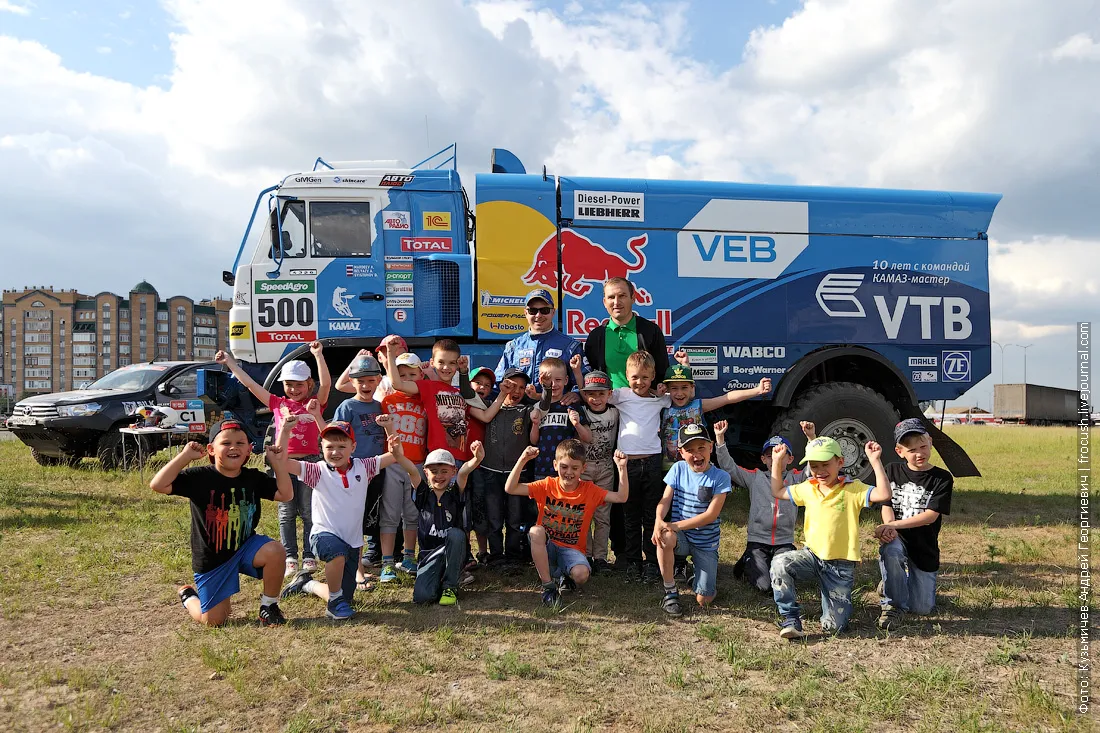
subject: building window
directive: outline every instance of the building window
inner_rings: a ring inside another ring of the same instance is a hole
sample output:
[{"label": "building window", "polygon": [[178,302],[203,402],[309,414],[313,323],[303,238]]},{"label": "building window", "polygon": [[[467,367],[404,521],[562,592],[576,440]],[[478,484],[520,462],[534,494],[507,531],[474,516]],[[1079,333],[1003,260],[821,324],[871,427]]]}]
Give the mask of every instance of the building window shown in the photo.
[{"label": "building window", "polygon": [[32,389],[51,389],[51,381],[47,379],[48,380],[24,380],[24,388],[29,390]]},{"label": "building window", "polygon": [[167,311],[157,311],[156,321],[164,322],[168,321],[168,315]]},{"label": "building window", "polygon": [[96,354],[96,347],[90,344],[88,345],[73,345],[73,354]]},{"label": "building window", "polygon": [[120,333],[119,338],[119,343],[130,343],[130,334],[126,333]]},{"label": "building window", "polygon": [[51,341],[50,334],[24,333],[24,343],[47,343]]},{"label": "building window", "polygon": [[132,352],[129,345],[120,345],[119,350],[120,354],[128,355]]}]

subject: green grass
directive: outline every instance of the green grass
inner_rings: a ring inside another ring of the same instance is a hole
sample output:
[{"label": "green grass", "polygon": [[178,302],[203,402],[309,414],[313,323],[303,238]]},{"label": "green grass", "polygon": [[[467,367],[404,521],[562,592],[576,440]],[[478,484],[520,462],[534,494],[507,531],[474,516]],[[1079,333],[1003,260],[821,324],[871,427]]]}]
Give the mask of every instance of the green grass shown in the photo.
[{"label": "green grass", "polygon": [[[0,730],[183,730],[242,729],[285,731],[418,730],[547,730],[590,731],[799,730],[820,732],[1090,730],[1092,721],[1073,713],[1076,607],[1074,442],[1072,429],[948,427],[948,431],[972,454],[985,477],[960,480],[941,537],[940,614],[887,634],[875,631],[877,570],[870,512],[861,526],[865,562],[858,568],[852,633],[791,644],[778,640],[773,603],[734,580],[730,570],[745,543],[746,495],[735,491],[724,512],[717,608],[702,614],[685,593],[686,617],[671,622],[661,613],[657,589],[624,585],[617,577],[597,577],[558,614],[543,611],[533,573],[515,577],[483,573],[454,609],[412,606],[409,582],[356,597],[357,618],[341,627],[325,621],[319,599],[293,599],[282,605],[293,623],[281,629],[260,629],[253,623],[260,584],[244,578],[230,625],[218,630],[200,629],[180,609],[174,587],[191,579],[186,502],[153,494],[134,474],[97,472],[91,460],[78,469],[38,467],[18,442],[0,445]],[[821,606],[812,585],[799,593],[810,633]],[[277,537],[275,504],[264,504],[260,531]]]}]

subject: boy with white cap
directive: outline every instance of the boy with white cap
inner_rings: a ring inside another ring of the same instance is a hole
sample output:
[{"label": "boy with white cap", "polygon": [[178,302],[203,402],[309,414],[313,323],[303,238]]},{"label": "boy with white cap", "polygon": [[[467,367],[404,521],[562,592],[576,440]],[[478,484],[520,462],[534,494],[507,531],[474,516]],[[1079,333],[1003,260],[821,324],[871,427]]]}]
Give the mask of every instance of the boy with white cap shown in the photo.
[{"label": "boy with white cap", "polygon": [[788,487],[783,481],[788,447],[782,443],[774,447],[771,471],[772,494],[774,498],[788,497],[794,504],[805,507],[804,527],[805,547],[775,556],[771,565],[773,597],[780,613],[780,638],[795,639],[804,637],[795,584],[797,580],[817,579],[820,585],[822,609],[821,626],[826,634],[835,634],[845,630],[852,613],[851,595],[854,583],[855,566],[861,560],[858,529],[860,510],[876,502],[890,501],[891,489],[881,460],[882,446],[872,441],[866,444],[865,451],[876,476],[876,487],[871,486],[839,474],[844,463],[842,447],[834,438],[819,437],[808,442],[802,463],[809,463],[808,480]]}]

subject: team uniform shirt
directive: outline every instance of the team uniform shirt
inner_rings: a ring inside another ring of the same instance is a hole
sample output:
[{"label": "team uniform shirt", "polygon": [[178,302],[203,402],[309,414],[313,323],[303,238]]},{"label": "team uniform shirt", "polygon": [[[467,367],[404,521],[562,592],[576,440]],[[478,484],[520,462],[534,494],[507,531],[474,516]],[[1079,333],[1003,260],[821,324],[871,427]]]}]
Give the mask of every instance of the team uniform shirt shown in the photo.
[{"label": "team uniform shirt", "polygon": [[557,477],[551,477],[527,484],[528,494],[538,507],[538,525],[544,527],[549,540],[560,546],[585,553],[588,532],[593,514],[604,502],[608,492],[590,481],[581,480],[575,490],[568,492],[563,489]]},{"label": "team uniform shirt", "polygon": [[662,412],[663,459],[667,470],[675,463],[680,460],[679,450],[677,446],[677,439],[680,428],[694,423],[707,429],[707,422],[704,417],[701,399],[693,399],[680,408],[672,404]]},{"label": "team uniform shirt", "polygon": [[420,402],[426,414],[427,424],[427,450],[444,449],[450,451],[457,462],[463,462],[471,458],[468,435],[469,427],[469,407],[456,387],[441,382],[429,380],[421,380],[417,383]]},{"label": "team uniform shirt", "polygon": [[620,326],[610,319],[606,322],[604,354],[608,373],[612,380],[612,388],[624,388],[629,387],[625,374],[627,357],[639,349],[639,343],[637,329],[637,317],[635,314],[628,323]]},{"label": "team uniform shirt", "polygon": [[457,484],[454,480],[438,498],[426,481],[422,481],[416,489],[414,495],[414,501],[419,513],[418,526],[418,542],[421,558],[425,557],[437,548],[445,544],[447,532],[451,527],[465,530],[464,508],[464,499],[458,488]]},{"label": "team uniform shirt", "polygon": [[418,396],[393,391],[381,401],[382,411],[394,417],[394,430],[401,440],[404,454],[412,463],[421,464],[426,456],[427,421],[426,412]]},{"label": "team uniform shirt", "polygon": [[[574,339],[555,329],[549,332],[535,335],[528,332],[519,336],[506,344],[503,353],[495,371],[497,384],[503,379],[505,371],[509,368],[517,368],[526,372],[531,383],[539,390],[538,374],[539,366],[545,358],[556,357],[568,364],[575,354],[582,356],[582,372],[588,372],[588,366],[582,346]],[[567,368],[568,385],[567,390],[575,386],[575,380],[571,369]]]},{"label": "team uniform shirt", "polygon": [[[267,405],[273,412],[276,428],[276,441],[281,432],[288,413],[307,417],[298,422],[292,430],[287,449],[287,456],[300,456],[317,455],[319,451],[320,432],[318,426],[307,411],[304,403],[272,394]],[[325,408],[325,403],[321,403],[321,410]]]},{"label": "team uniform shirt", "polygon": [[[576,430],[570,421],[570,414],[577,411],[557,403],[552,403],[546,413],[542,415],[539,425],[539,437],[537,445],[540,454],[531,463],[534,475],[538,477],[557,476],[556,470],[553,466],[557,447],[563,440],[576,438]],[[582,413],[576,413],[581,415],[581,423],[585,422]]]},{"label": "team uniform shirt", "polygon": [[[744,469],[734,462],[725,443],[717,447],[716,456],[718,465],[730,474],[732,485],[749,490],[750,506],[747,527],[747,541],[768,545],[780,545],[793,544],[797,517],[797,508],[788,498],[774,499],[771,490],[771,480],[769,471]],[[804,470],[787,470],[784,474],[784,484],[789,486],[803,481],[806,475]]]},{"label": "team uniform shirt", "polygon": [[[713,497],[731,492],[731,481],[728,473],[711,464],[704,472],[694,472],[686,462],[679,461],[665,474],[664,481],[672,490],[671,522],[678,522],[693,518],[707,511]],[[702,550],[718,550],[720,536],[720,522],[718,517],[710,523],[696,528],[680,531],[692,545]]]},{"label": "team uniform shirt", "polygon": [[[890,463],[884,466],[893,492],[891,504],[896,520],[909,519],[929,509],[936,511],[943,515],[949,515],[953,486],[953,477],[947,470],[937,467],[932,467],[924,471],[913,471],[904,463]],[[932,523],[919,527],[897,529],[898,535],[905,547],[907,557],[920,570],[927,572],[938,572],[940,561],[938,538],[942,523],[942,515]]]},{"label": "team uniform shirt", "polygon": [[352,426],[356,443],[353,457],[364,458],[379,455],[388,451],[385,429],[376,422],[375,418],[382,414],[382,406],[376,401],[365,402],[353,397],[342,402],[335,411],[334,420],[347,421]]},{"label": "team uniform shirt", "polygon": [[630,388],[618,388],[611,392],[609,402],[618,408],[620,415],[618,439],[618,448],[629,456],[653,455],[662,453],[662,444],[660,432],[662,411],[671,406],[671,399],[668,395],[647,397],[639,397]]},{"label": "team uniform shirt", "polygon": [[213,465],[184,469],[172,483],[171,494],[191,499],[191,530],[190,537],[193,571],[197,574],[206,573],[228,562],[244,543],[254,535],[261,516],[260,499],[273,500],[278,489],[275,479],[256,469],[243,467],[238,477],[223,476]]},{"label": "team uniform shirt", "polygon": [[376,456],[365,459],[353,458],[345,471],[340,471],[323,462],[301,462],[298,478],[306,485],[314,489],[311,504],[313,533],[326,532],[334,534],[353,548],[363,547],[363,520],[368,484],[379,472],[379,460]]},{"label": "team uniform shirt", "polygon": [[592,443],[588,444],[586,465],[581,479],[590,481],[605,489],[609,490],[613,487],[616,470],[614,463],[614,453],[617,440],[619,421],[618,408],[608,405],[603,412],[595,412],[586,405],[580,410],[592,435]]},{"label": "team uniform shirt", "polygon": [[805,544],[819,559],[861,561],[858,531],[860,510],[869,506],[869,497],[873,488],[858,480],[851,480],[841,474],[837,483],[830,489],[820,486],[814,478],[787,487],[788,496],[794,504],[805,507],[804,528]]},{"label": "team uniform shirt", "polygon": [[530,445],[531,413],[533,406],[525,404],[513,405],[502,404],[492,421],[485,426],[485,457],[479,467],[499,473],[509,473],[525,449]]}]

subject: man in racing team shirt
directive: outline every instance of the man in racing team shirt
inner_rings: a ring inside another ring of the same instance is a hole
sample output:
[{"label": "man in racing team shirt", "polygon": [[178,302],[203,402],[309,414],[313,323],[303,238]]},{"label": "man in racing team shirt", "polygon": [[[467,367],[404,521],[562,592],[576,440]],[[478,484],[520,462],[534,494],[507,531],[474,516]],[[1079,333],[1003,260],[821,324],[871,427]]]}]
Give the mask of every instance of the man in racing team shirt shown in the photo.
[{"label": "man in racing team shirt", "polygon": [[[530,385],[538,385],[539,364],[546,358],[556,357],[568,364],[574,355],[580,355],[582,360],[582,370],[587,371],[587,365],[584,361],[584,351],[579,342],[558,330],[554,325],[555,309],[550,292],[544,289],[536,289],[527,294],[525,301],[525,313],[529,328],[528,332],[508,342],[495,371],[498,384],[504,377],[504,372],[511,367],[527,372]],[[577,386],[571,368],[568,372],[567,390]]]}]

